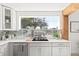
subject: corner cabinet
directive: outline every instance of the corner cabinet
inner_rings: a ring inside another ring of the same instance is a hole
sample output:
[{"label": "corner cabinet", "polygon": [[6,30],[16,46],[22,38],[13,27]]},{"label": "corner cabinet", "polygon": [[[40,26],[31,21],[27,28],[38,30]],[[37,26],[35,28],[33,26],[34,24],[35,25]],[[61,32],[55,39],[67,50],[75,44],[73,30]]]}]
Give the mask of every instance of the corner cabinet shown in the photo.
[{"label": "corner cabinet", "polygon": [[0,6],[0,30],[16,30],[16,11],[11,8],[1,5]]}]

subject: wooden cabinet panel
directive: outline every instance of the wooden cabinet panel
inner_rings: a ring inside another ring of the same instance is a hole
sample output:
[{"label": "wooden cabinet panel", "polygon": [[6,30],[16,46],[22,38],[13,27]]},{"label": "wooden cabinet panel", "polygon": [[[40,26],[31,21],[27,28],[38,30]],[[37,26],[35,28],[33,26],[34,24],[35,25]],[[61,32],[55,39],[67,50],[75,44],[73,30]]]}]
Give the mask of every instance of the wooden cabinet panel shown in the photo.
[{"label": "wooden cabinet panel", "polygon": [[68,30],[68,25],[69,27],[68,22],[68,15],[63,15],[63,25],[62,34],[62,38],[68,40],[68,33],[69,35]]}]

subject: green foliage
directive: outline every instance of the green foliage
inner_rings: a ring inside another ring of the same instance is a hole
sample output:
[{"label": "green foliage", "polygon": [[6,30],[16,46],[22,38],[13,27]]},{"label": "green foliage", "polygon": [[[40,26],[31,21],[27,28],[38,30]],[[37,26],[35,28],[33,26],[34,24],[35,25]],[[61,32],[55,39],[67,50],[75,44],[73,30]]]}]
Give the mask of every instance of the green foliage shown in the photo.
[{"label": "green foliage", "polygon": [[53,36],[57,38],[59,38],[59,32],[55,31],[57,32],[53,32]]},{"label": "green foliage", "polygon": [[35,29],[37,26],[42,27],[47,26],[47,23],[42,20],[44,19],[38,18],[22,18],[21,20],[21,24],[22,28],[26,28],[27,26],[31,26],[29,27],[34,26]]}]

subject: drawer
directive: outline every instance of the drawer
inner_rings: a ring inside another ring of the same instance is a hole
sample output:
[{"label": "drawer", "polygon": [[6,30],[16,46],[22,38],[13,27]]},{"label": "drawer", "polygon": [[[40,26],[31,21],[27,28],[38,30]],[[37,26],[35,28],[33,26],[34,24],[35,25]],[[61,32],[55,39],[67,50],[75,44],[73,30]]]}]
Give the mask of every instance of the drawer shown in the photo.
[{"label": "drawer", "polygon": [[51,43],[50,43],[46,42],[48,43],[44,42],[42,43],[38,42],[34,42],[32,43],[28,43],[29,46],[51,46]]},{"label": "drawer", "polygon": [[65,47],[70,46],[70,43],[68,42],[64,43],[66,42],[55,42],[51,43],[51,46],[58,47]]},{"label": "drawer", "polygon": [[12,42],[12,44],[17,45],[27,45],[27,42]]}]

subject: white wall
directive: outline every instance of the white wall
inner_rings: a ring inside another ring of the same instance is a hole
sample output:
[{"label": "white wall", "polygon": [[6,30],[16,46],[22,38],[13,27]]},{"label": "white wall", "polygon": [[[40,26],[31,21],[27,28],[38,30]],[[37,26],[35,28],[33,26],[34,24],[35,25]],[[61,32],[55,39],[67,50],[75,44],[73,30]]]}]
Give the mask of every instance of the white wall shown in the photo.
[{"label": "white wall", "polygon": [[79,10],[77,10],[77,11],[69,15],[69,39],[71,42],[71,51],[72,53],[76,53],[79,54],[79,33],[71,33],[70,30],[70,21],[79,21]]},{"label": "white wall", "polygon": [[17,25],[18,27],[16,28],[20,28],[20,23],[19,25],[20,19],[19,20],[20,16],[56,16],[60,15],[60,11],[17,11],[16,15],[17,13]]},{"label": "white wall", "polygon": [[4,5],[12,8],[16,10],[17,11],[59,11],[63,10],[72,3],[0,3],[2,5]]}]

